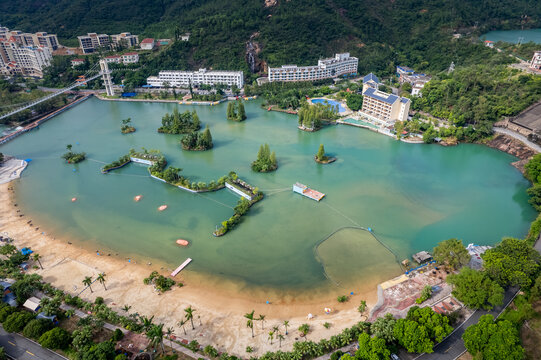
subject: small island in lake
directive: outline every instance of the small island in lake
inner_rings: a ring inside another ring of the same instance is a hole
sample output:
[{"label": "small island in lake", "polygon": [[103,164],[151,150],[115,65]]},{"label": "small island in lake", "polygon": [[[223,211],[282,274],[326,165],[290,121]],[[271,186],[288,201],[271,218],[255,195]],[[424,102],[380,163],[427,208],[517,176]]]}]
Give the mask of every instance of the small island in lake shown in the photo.
[{"label": "small island in lake", "polygon": [[85,152],[80,153],[76,153],[71,151],[72,150],[72,146],[73,145],[69,144],[65,148],[69,151],[62,155],[62,158],[66,160],[67,162],[71,164],[75,164],[85,160],[86,156]]},{"label": "small island in lake", "polygon": [[322,126],[322,121],[331,121],[335,120],[338,116],[337,109],[329,104],[324,105],[320,103],[315,104],[311,105],[304,104],[298,111],[298,128],[304,131],[309,131],[311,132],[319,130]]},{"label": "small island in lake", "polygon": [[270,149],[268,144],[263,144],[265,145],[261,145],[256,160],[251,164],[252,170],[259,172],[270,172],[275,171],[278,167],[276,157],[274,150],[271,154]]},{"label": "small island in lake", "polygon": [[171,115],[167,113],[162,117],[162,126],[158,130],[159,133],[174,134],[186,134],[200,130],[200,121],[196,112],[194,111],[186,111],[181,114],[176,108]]},{"label": "small island in lake", "polygon": [[242,121],[246,120],[247,117],[245,113],[245,109],[243,104],[241,100],[236,100],[238,101],[230,102],[228,103],[227,112],[227,119],[230,120],[239,122]]},{"label": "small island in lake", "polygon": [[126,118],[128,119],[123,119],[122,122],[121,130],[122,134],[126,134],[135,132],[137,130],[132,126],[130,125],[131,121],[131,118]]},{"label": "small island in lake", "polygon": [[318,152],[315,156],[314,158],[317,163],[324,164],[328,164],[333,162],[336,161],[336,158],[327,156],[325,153],[324,145],[322,144],[320,144]]},{"label": "small island in lake", "polygon": [[193,132],[189,133],[182,137],[181,141],[181,145],[184,150],[199,151],[203,151],[211,149],[213,146],[212,136],[209,129],[208,124],[203,132]]}]

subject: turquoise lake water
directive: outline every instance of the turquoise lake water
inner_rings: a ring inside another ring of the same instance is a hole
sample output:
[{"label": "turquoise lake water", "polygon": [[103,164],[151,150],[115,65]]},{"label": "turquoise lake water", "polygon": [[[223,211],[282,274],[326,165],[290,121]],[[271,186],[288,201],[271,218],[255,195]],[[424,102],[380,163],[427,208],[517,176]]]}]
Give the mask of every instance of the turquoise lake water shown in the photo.
[{"label": "turquoise lake water", "polygon": [[517,43],[520,37],[523,38],[522,42],[533,42],[541,44],[541,29],[530,29],[528,30],[510,30],[492,31],[484,34],[480,37],[494,42],[501,41],[512,43]]},{"label": "turquoise lake water", "polygon": [[[320,241],[342,227],[357,226],[371,227],[380,241],[386,244],[401,260],[420,250],[430,250],[440,241],[453,237],[462,238],[464,243],[494,244],[504,236],[524,237],[536,214],[527,201],[528,182],[510,164],[515,157],[477,144],[446,147],[403,143],[371,131],[344,125],[330,126],[312,134],[298,130],[296,116],[262,109],[259,101],[246,102],[247,120],[241,123],[226,121],[226,104],[211,107],[156,103],[108,102],[92,98],[61,114],[40,127],[0,147],[2,152],[32,161],[16,185],[17,200],[26,215],[52,235],[70,237],[85,247],[103,251],[106,247],[122,258],[130,257],[138,262],[159,261],[174,268],[188,257],[194,259],[186,274],[231,280],[244,286],[272,288],[287,291],[302,291],[330,285],[333,281],[353,286],[376,276],[393,276],[400,272],[394,256],[364,232],[340,231],[315,250]],[[219,239],[211,234],[219,223],[231,216],[238,197],[228,190],[202,194],[191,194],[150,178],[144,166],[132,164],[106,175],[99,173],[103,164],[140,147],[162,150],[170,165],[182,168],[184,177],[207,182],[234,170],[242,178],[263,191],[267,196],[252,208],[236,229]],[[215,146],[210,152],[188,152],[181,149],[178,136],[156,133],[163,115],[176,107],[180,110],[196,110],[203,124],[210,126]],[[268,143],[277,156],[279,168],[275,173],[262,174],[251,172],[250,165],[262,143]],[[291,192],[291,187],[297,180],[327,195],[320,203]],[[69,142],[78,151],[87,152],[87,160],[77,165],[65,164],[60,158]],[[318,165],[313,159],[320,143],[324,143],[327,153],[339,159],[330,165]],[[120,134],[120,121],[130,116],[137,132],[127,135]],[[177,238],[188,239],[192,245],[183,249],[174,244]],[[162,213],[156,210],[163,203],[170,207]],[[140,202],[133,202],[133,196],[144,195]]]}]

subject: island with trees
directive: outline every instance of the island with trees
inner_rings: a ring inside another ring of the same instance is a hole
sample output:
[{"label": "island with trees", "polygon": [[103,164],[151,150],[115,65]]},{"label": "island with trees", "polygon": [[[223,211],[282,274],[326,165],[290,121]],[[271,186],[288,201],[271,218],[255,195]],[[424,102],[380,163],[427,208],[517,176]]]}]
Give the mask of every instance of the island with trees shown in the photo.
[{"label": "island with trees", "polygon": [[233,229],[240,221],[242,217],[247,213],[251,206],[263,199],[263,193],[259,191],[257,187],[252,186],[240,179],[239,179],[237,175],[233,173],[226,181],[227,185],[236,189],[239,195],[239,192],[243,194],[234,209],[234,214],[229,219],[222,222],[220,228],[213,232],[213,235],[217,237],[225,235],[229,231]]},{"label": "island with trees", "polygon": [[72,146],[73,145],[69,144],[66,146],[67,152],[62,155],[62,158],[68,162],[66,163],[74,164],[78,163],[86,159],[86,153],[82,152],[80,153],[72,152]]},{"label": "island with trees", "polygon": [[322,144],[320,144],[318,151],[314,158],[317,163],[324,164],[328,164],[333,162],[336,161],[336,158],[327,156],[325,153],[324,145]]},{"label": "island with trees", "polygon": [[186,111],[182,113],[179,112],[178,109],[174,109],[172,114],[166,113],[162,118],[162,126],[158,128],[158,133],[175,134],[187,134],[192,132],[199,131],[201,127],[200,121],[196,111]]},{"label": "island with trees", "polygon": [[247,117],[245,111],[244,105],[241,100],[238,100],[233,102],[229,102],[227,108],[227,119],[230,120],[239,122],[242,121],[246,120]]},{"label": "island with trees", "polygon": [[263,144],[265,145],[261,145],[257,155],[257,158],[251,165],[252,170],[259,172],[270,172],[275,171],[278,167],[276,157],[274,150],[271,154],[270,149],[268,144]]},{"label": "island with trees", "polygon": [[311,132],[319,130],[322,126],[323,122],[329,122],[338,119],[338,113],[337,108],[329,104],[324,104],[318,103],[313,105],[305,104],[299,109],[298,114],[298,128],[304,131],[309,131]]},{"label": "island with trees", "polygon": [[123,119],[121,123],[121,130],[122,134],[126,134],[135,132],[136,131],[135,127],[131,126],[131,118],[126,118],[128,119]]},{"label": "island with trees", "polygon": [[197,132],[195,131],[187,134],[182,137],[181,142],[182,149],[186,150],[197,151],[203,151],[211,149],[213,146],[212,136],[208,124],[203,132]]}]

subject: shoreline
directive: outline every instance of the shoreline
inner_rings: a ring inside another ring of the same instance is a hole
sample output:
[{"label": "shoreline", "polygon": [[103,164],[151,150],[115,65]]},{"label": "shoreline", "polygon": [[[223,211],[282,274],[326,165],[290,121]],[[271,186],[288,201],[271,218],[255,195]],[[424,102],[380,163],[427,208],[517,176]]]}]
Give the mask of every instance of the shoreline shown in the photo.
[{"label": "shoreline", "polygon": [[[83,288],[81,281],[86,276],[95,276],[102,271],[107,274],[107,291],[100,285],[93,287],[94,293],[86,291],[81,294],[81,298],[92,301],[98,296],[104,297],[106,304],[122,315],[122,307],[127,304],[132,306],[132,311],[147,316],[155,315],[155,322],[173,327],[179,339],[196,340],[204,346],[213,344],[218,350],[246,357],[245,346],[253,346],[256,350],[254,354],[260,356],[266,352],[280,350],[277,344],[270,345],[266,336],[270,327],[282,324],[285,319],[290,322],[290,333],[282,344],[281,350],[290,350],[297,336],[297,327],[304,323],[309,323],[312,329],[309,336],[314,341],[334,335],[360,321],[361,317],[356,308],[361,300],[366,300],[370,309],[377,302],[377,286],[365,293],[355,293],[348,302],[340,304],[323,291],[311,291],[312,296],[300,299],[294,294],[282,293],[282,297],[275,299],[268,305],[263,300],[267,294],[262,288],[254,290],[245,285],[217,277],[210,281],[208,275],[188,272],[179,274],[174,280],[184,282],[184,286],[158,295],[151,286],[143,285],[143,279],[154,269],[166,276],[170,273],[160,264],[147,265],[143,262],[129,262],[113,256],[98,256],[95,252],[60,237],[56,238],[42,233],[45,229],[35,223],[29,226],[27,217],[18,212],[19,208],[14,202],[15,182],[0,185],[0,232],[7,232],[17,247],[30,247],[40,255],[44,270],[33,269],[28,272],[40,274],[44,280],[72,295],[78,294]],[[252,338],[243,315],[253,309],[258,314],[266,314],[266,330],[262,330],[260,324],[254,327],[256,337]],[[186,337],[177,324],[184,316],[184,308],[192,305],[196,310],[196,329],[187,328]],[[323,309],[330,306],[334,309],[332,314],[326,316]],[[328,321],[333,325],[328,330],[322,325]],[[311,312],[315,317],[310,321],[305,317]],[[203,325],[199,327],[198,315]]]}]

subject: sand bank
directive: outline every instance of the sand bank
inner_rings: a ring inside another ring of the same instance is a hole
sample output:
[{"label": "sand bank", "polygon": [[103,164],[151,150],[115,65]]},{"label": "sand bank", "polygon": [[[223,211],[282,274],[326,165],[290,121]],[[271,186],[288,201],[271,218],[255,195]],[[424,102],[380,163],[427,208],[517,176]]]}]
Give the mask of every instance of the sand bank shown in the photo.
[{"label": "sand bank", "polygon": [[[159,295],[152,287],[143,284],[143,280],[154,269],[166,276],[170,273],[158,265],[149,265],[142,261],[136,262],[110,256],[98,256],[96,252],[82,247],[73,239],[48,236],[46,229],[35,223],[29,223],[29,219],[14,202],[14,191],[17,181],[0,185],[0,233],[6,232],[14,239],[17,247],[28,246],[40,254],[44,270],[31,270],[43,276],[44,280],[70,294],[77,295],[83,290],[82,281],[86,276],[95,276],[103,271],[107,276],[107,291],[98,283],[93,285],[93,294],[88,289],[80,295],[83,299],[91,301],[98,296],[103,297],[108,305],[122,314],[121,308],[126,304],[132,306],[130,313],[136,312],[142,315],[155,316],[155,321],[173,327],[178,337],[189,340],[195,339],[204,346],[210,344],[222,351],[246,357],[245,346],[254,346],[256,355],[279,350],[277,340],[271,346],[267,336],[271,327],[289,321],[289,333],[280,350],[289,350],[298,335],[297,328],[304,323],[309,323],[312,329],[307,338],[315,341],[335,334],[361,320],[361,316],[356,309],[361,299],[366,299],[370,308],[377,300],[375,283],[368,293],[351,295],[348,303],[338,304],[335,294],[318,292],[301,299],[292,295],[273,300],[271,304],[264,303],[265,294],[246,293],[245,288],[234,283],[224,284],[224,279],[209,281],[208,277],[191,274],[185,278],[182,273],[175,278],[184,282],[185,286]],[[250,329],[246,327],[246,319],[242,316],[254,308],[256,315],[266,314],[264,329],[258,321],[254,328],[256,336],[252,340]],[[183,309],[190,305],[196,309],[194,323],[196,327],[193,331],[190,325],[186,326],[187,335],[176,325],[184,316]],[[324,307],[331,307],[334,312],[328,316],[324,313]],[[315,316],[311,321],[305,318],[310,312]],[[323,327],[325,321],[331,324],[330,330]]]}]

